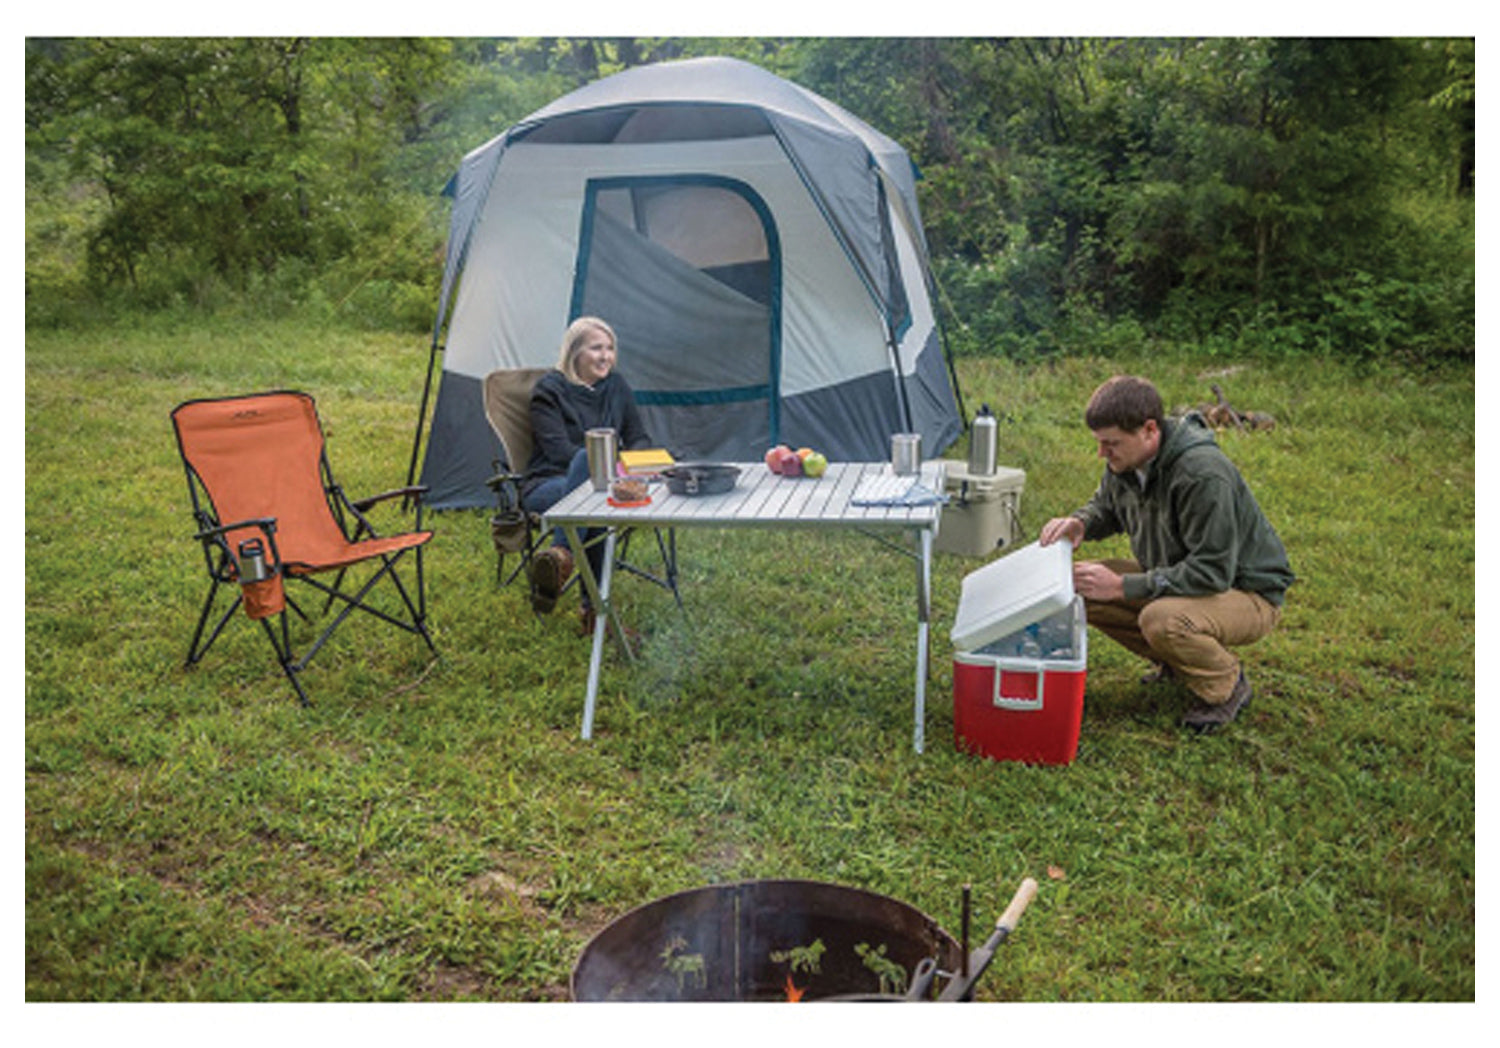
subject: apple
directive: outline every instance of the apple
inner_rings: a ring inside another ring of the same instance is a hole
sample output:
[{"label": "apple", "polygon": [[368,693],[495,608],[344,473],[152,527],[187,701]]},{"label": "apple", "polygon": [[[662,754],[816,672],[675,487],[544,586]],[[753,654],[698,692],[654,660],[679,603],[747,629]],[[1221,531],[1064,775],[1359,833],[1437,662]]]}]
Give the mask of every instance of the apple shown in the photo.
[{"label": "apple", "polygon": [[786,477],[796,477],[802,474],[803,461],[796,452],[788,449],[779,457],[777,472]]},{"label": "apple", "polygon": [[828,464],[826,457],[820,452],[812,451],[802,461],[802,469],[808,477],[820,477],[826,472]]},{"label": "apple", "polygon": [[779,444],[767,450],[764,457],[765,465],[774,473],[781,473],[780,466],[784,455],[790,453],[789,447],[784,444]]}]

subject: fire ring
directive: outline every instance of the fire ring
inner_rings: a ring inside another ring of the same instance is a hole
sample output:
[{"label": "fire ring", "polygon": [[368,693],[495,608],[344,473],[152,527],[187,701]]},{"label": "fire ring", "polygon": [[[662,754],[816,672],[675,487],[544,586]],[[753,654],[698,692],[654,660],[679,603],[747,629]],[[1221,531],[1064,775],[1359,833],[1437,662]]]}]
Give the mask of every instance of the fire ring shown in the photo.
[{"label": "fire ring", "polygon": [[904,996],[921,966],[955,972],[963,961],[962,947],[929,916],[904,902],[868,891],[821,882],[798,880],[758,880],[700,888],[666,896],[626,913],[599,932],[582,951],[571,976],[571,997],[579,1002],[646,1001],[749,1002],[842,998],[889,999]]}]

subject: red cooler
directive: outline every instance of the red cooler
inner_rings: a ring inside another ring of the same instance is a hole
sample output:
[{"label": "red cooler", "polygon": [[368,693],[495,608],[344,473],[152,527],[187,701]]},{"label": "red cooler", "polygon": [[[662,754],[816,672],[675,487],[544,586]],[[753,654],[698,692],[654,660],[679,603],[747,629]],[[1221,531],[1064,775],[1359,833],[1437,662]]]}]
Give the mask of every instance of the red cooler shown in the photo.
[{"label": "red cooler", "polygon": [[954,659],[954,707],[956,743],[961,750],[994,759],[1041,764],[1069,764],[1077,754],[1087,667],[1087,629],[1082,600],[1072,593],[1072,544],[1062,541],[1046,547],[1034,543],[999,559],[965,577],[951,638],[957,650]]}]

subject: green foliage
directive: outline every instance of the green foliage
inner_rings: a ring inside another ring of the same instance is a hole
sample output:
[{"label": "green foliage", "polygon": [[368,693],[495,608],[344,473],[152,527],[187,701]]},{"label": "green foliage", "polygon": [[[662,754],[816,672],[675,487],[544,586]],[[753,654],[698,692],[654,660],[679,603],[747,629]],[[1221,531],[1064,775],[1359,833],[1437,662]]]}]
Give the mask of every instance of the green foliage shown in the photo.
[{"label": "green foliage", "polygon": [[1474,68],[1472,39],[1130,38],[324,38],[28,40],[27,47],[27,317],[38,325],[119,313],[121,308],[225,310],[237,294],[353,316],[358,322],[415,331],[431,323],[448,211],[438,194],[466,152],[572,87],[641,63],[718,53],[750,60],[826,95],[906,145],[923,174],[919,187],[931,251],[949,299],[957,352],[1035,358],[1097,336],[1102,350],[1152,337],[1271,352],[1471,359],[1474,352]]},{"label": "green foliage", "polygon": [[1295,346],[1360,356],[1395,351],[1425,356],[1470,356],[1472,339],[1472,176],[1472,41],[1236,39],[1010,40],[830,41],[810,46],[800,70],[808,86],[827,92],[902,139],[922,166],[924,219],[960,328],[956,344],[1025,355],[1054,352],[1061,317],[1083,302],[1112,322],[1126,319],[1166,337],[1243,342],[1245,316],[1278,318],[1268,349]]},{"label": "green foliage", "polygon": [[[670,892],[743,878],[808,876],[908,900],[956,935],[963,885],[973,884],[977,920],[994,918],[1025,875],[1042,891],[978,988],[980,1001],[1468,1001],[1476,996],[1476,387],[1473,367],[1229,355],[1217,361],[1158,342],[1104,356],[1076,343],[1035,364],[988,356],[958,362],[967,399],[996,406],[1003,462],[1027,470],[1020,510],[1024,537],[1088,496],[1099,468],[1080,416],[1086,392],[1116,370],[1152,374],[1173,406],[1204,401],[1218,382],[1236,406],[1276,415],[1274,431],[1221,435],[1289,547],[1298,576],[1280,629],[1248,651],[1256,703],[1228,732],[1198,739],[1177,728],[1178,698],[1139,688],[1140,662],[1093,635],[1079,758],[1065,769],[992,763],[956,751],[946,635],[971,558],[941,557],[935,565],[926,753],[910,752],[913,621],[910,564],[858,535],[681,532],[686,615],[654,587],[620,582],[621,613],[647,636],[638,661],[607,654],[594,741],[577,738],[588,654],[569,611],[537,620],[520,586],[498,589],[485,512],[437,514],[428,574],[440,658],[380,623],[351,624],[306,673],[315,706],[298,709],[257,630],[238,618],[200,667],[181,666],[204,583],[167,412],[185,398],[295,385],[317,395],[338,477],[355,496],[392,487],[404,474],[426,357],[425,338],[373,331],[325,316],[209,317],[164,311],[113,327],[29,331],[25,356],[25,995],[29,1001],[539,1001],[565,998],[570,969],[590,936],[634,906]],[[393,506],[382,528],[410,524]]]}]

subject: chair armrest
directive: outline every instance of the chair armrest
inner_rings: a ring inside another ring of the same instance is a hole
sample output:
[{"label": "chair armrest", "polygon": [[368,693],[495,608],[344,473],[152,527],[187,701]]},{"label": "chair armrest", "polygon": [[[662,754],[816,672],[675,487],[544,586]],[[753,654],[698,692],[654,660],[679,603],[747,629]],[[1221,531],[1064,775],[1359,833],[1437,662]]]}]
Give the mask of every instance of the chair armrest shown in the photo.
[{"label": "chair armrest", "polygon": [[[236,576],[227,573],[231,565],[237,575],[239,560],[238,551],[232,549],[224,537],[228,532],[248,528],[257,528],[265,536],[267,561],[274,571],[279,571],[282,563],[276,539],[276,517],[260,517],[241,520],[204,528],[194,535],[194,539],[201,542],[211,573],[221,581],[229,581]],[[218,550],[220,558],[218,566],[214,567],[213,550]]]},{"label": "chair armrest", "polygon": [[394,489],[353,501],[349,504],[355,509],[361,513],[368,510],[379,503],[396,497],[409,498],[419,502],[429,489],[427,486],[417,485]]},{"label": "chair armrest", "polygon": [[276,517],[261,517],[242,520],[219,525],[201,530],[192,537],[196,540],[201,541],[220,537],[230,531],[251,527],[257,527],[269,536],[274,534],[276,527]]}]

